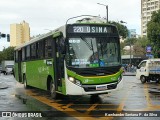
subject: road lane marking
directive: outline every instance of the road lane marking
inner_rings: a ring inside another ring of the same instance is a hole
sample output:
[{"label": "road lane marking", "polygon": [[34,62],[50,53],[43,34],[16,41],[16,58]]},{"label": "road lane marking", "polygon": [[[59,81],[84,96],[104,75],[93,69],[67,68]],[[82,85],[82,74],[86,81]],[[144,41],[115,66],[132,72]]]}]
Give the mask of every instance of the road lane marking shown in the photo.
[{"label": "road lane marking", "polygon": [[[104,115],[104,117],[98,117],[98,115],[95,119],[94,114],[91,114],[92,111],[97,110],[108,110],[117,112],[117,113],[122,111],[124,109],[125,103],[129,96],[132,90],[131,91],[132,86],[129,86],[129,87],[128,91],[123,94],[125,94],[124,97],[120,99],[120,104],[117,105],[119,106],[114,109],[115,108],[112,108],[112,105],[116,105],[114,104],[102,104],[96,103],[92,105],[92,104],[79,104],[69,103],[65,104],[61,103],[61,101],[60,99],[59,101],[60,103],[57,103],[57,100],[53,100],[48,98],[49,97],[43,96],[39,96],[39,93],[35,93],[35,91],[32,92],[32,90],[27,90],[27,94],[41,102],[50,106],[64,113],[65,113],[70,116],[80,120],[86,120],[84,119],[90,120],[99,119],[99,120],[103,119],[107,120],[111,120],[115,117],[108,117]],[[152,104],[150,96],[148,92],[148,85],[146,84],[144,84],[144,86],[142,90],[144,91],[144,101],[146,98],[147,106],[146,108],[138,109],[131,109],[131,111],[146,111],[155,110],[159,110],[160,106],[160,105],[154,105]],[[107,106],[103,107],[103,105],[110,105],[111,107],[105,108]],[[70,111],[73,111],[76,115],[71,115]],[[78,111],[79,110],[85,111],[83,113]],[[85,106],[90,105],[92,106],[86,107],[84,107]],[[87,117],[77,117],[79,116],[85,116]],[[76,105],[79,106],[76,109]],[[133,101],[136,100],[136,99],[132,99]],[[98,105],[100,105],[99,109],[98,106]],[[73,107],[74,105],[75,105],[75,107]],[[127,111],[129,110],[128,108]],[[104,96],[103,98],[105,98]],[[80,107],[81,105],[82,107]],[[77,114],[78,116],[76,116]],[[138,100],[138,97],[137,99]]]},{"label": "road lane marking", "polygon": [[130,86],[128,91],[127,92],[125,96],[122,100],[118,108],[117,107],[117,112],[118,112],[122,111],[125,105],[125,101],[126,101],[129,95],[130,89],[133,87],[131,86]]},{"label": "road lane marking", "polygon": [[[57,109],[57,110],[67,114],[68,115],[77,119],[82,120],[94,120],[95,119],[96,120],[97,118],[92,117],[86,113],[88,113],[89,112],[83,113],[77,112],[77,111],[71,108],[62,109],[64,108],[60,106],[62,105],[55,102],[53,102],[53,100],[48,99],[44,96],[40,96],[36,95],[36,93],[31,92],[33,91],[27,90],[27,95],[31,96],[41,102],[54,108]],[[76,115],[81,116],[86,116],[84,117],[76,117]],[[69,113],[74,112],[74,115]],[[69,106],[72,104],[68,105]],[[106,116],[105,118],[107,119]]]},{"label": "road lane marking", "polygon": [[147,103],[147,107],[152,107],[151,99],[150,99],[148,91],[148,85],[146,84],[144,84],[144,90],[145,96]]}]

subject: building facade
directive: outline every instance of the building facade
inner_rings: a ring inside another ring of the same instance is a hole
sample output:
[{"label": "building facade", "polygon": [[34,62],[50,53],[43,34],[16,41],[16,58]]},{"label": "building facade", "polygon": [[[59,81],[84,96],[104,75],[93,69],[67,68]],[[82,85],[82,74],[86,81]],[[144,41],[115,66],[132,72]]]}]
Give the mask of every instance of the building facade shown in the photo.
[{"label": "building facade", "polygon": [[22,23],[18,24],[11,24],[10,27],[10,46],[18,46],[30,40],[30,29],[29,24],[24,21]]},{"label": "building facade", "polygon": [[147,25],[148,21],[152,20],[151,19],[152,13],[154,11],[158,11],[160,8],[160,0],[141,0],[141,36],[147,36]]}]

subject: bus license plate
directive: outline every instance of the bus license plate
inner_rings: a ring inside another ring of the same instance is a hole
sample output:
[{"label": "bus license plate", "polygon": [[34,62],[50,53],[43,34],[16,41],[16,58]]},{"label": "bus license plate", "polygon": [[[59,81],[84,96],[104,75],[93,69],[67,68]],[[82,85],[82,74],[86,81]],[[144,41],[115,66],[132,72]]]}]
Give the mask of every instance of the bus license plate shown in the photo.
[{"label": "bus license plate", "polygon": [[97,85],[96,88],[96,90],[106,90],[107,88],[107,86],[105,85]]}]

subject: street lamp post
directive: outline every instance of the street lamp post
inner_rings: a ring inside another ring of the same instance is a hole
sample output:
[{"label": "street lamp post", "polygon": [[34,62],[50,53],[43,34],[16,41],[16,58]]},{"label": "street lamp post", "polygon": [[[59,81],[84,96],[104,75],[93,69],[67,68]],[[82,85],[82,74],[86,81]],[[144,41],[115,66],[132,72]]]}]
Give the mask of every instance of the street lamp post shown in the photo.
[{"label": "street lamp post", "polygon": [[132,61],[131,60],[131,38],[130,41],[130,65]]},{"label": "street lamp post", "polygon": [[[129,44],[130,48],[130,59],[129,63],[131,64],[132,63],[131,56],[132,52],[131,51],[131,46],[132,48],[131,43],[131,39],[128,40],[130,40]],[[124,23],[127,24],[127,22],[121,20],[120,23]]]},{"label": "street lamp post", "polygon": [[108,5],[100,4],[102,3],[96,3],[98,4],[106,7],[106,21],[108,24]]}]

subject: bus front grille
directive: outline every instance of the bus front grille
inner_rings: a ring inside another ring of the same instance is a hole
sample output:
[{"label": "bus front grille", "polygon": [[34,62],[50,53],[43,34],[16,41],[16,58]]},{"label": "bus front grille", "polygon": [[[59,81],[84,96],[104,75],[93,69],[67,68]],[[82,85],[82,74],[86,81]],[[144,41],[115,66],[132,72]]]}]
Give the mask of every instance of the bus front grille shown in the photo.
[{"label": "bus front grille", "polygon": [[[84,88],[85,92],[99,91],[103,91],[101,90],[96,90],[96,85],[83,85],[82,87]],[[113,84],[111,84],[107,85],[106,89],[104,90],[107,90],[116,89],[117,85],[117,83]]]}]

